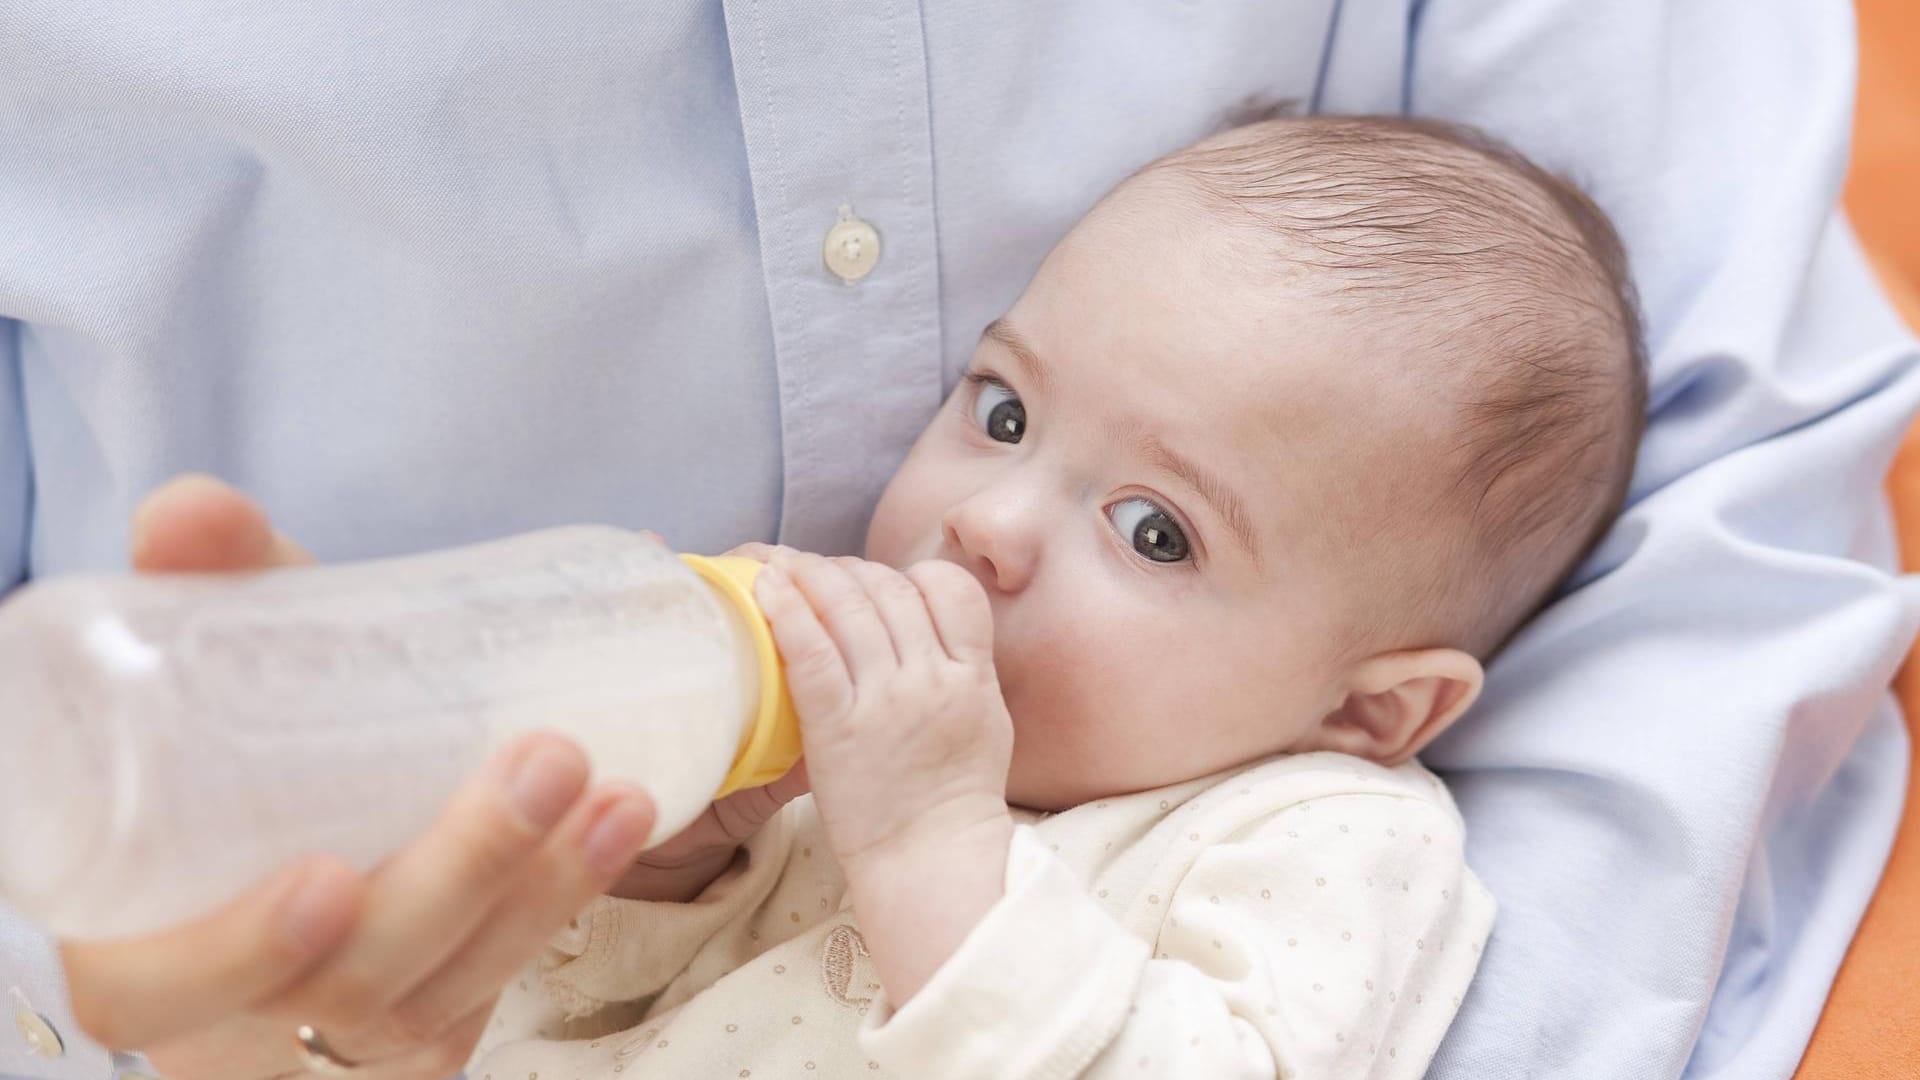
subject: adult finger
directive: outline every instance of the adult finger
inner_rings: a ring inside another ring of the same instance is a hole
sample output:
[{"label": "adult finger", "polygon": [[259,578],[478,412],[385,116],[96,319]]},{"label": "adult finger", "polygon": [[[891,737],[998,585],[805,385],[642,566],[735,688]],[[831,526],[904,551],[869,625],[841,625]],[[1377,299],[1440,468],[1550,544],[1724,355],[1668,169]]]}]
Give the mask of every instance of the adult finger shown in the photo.
[{"label": "adult finger", "polygon": [[946,655],[933,623],[926,599],[915,584],[902,574],[881,564],[862,560],[845,567],[866,592],[891,640],[896,654],[903,664]]},{"label": "adult finger", "polygon": [[220,909],[176,929],[138,939],[113,942],[62,942],[61,949],[75,1017],[81,1027],[103,1045],[130,1049],[154,1044],[199,1030],[269,998],[316,966],[347,936],[361,910],[366,882],[346,864],[326,856],[304,859]]},{"label": "adult finger", "polygon": [[502,896],[484,926],[449,957],[436,972],[391,1007],[388,1022],[395,1037],[425,1043],[441,1038],[445,1029],[498,994],[507,981],[538,955],[543,945],[627,869],[654,825],[654,806],[647,794],[627,785],[609,784],[595,790],[566,818]]},{"label": "adult finger", "polygon": [[134,513],[130,545],[134,569],[149,572],[192,572],[241,571],[310,564],[314,559],[298,545],[272,527],[264,511],[244,494],[208,475],[190,474],[177,477],[151,492]]},{"label": "adult finger", "polygon": [[[291,1005],[296,1022],[315,1024],[337,1041],[357,1031],[441,967],[482,923],[500,899],[525,875],[548,836],[574,805],[586,787],[589,766],[584,754],[573,742],[547,733],[522,738],[500,752],[455,795],[435,823],[377,870],[369,885],[366,914],[347,944],[273,1006]],[[371,1058],[414,1048],[380,1039],[380,1045],[365,1045],[365,1038],[339,1046],[353,1056]]]},{"label": "adult finger", "polygon": [[[600,880],[614,876],[631,860],[653,825],[652,801],[634,789],[610,785],[579,799],[546,843],[560,858],[532,858],[514,878],[516,894],[497,902],[482,926],[452,953],[445,965],[421,983],[435,992],[406,994],[398,1004],[358,1019],[322,1018],[298,985],[248,1014],[230,1017],[215,1028],[172,1043],[148,1047],[150,1058],[165,1075],[208,1080],[255,1080],[293,1070],[292,1036],[299,1024],[314,1024],[342,1058],[374,1067],[355,1076],[430,1076],[435,1080],[453,1073],[472,1047],[473,1038],[460,1035],[461,1017],[486,1011],[507,981],[537,955],[540,947],[601,889]],[[455,1067],[438,1073],[411,1070],[436,1067],[450,1055]],[[591,867],[580,885],[582,862]]]},{"label": "adult finger", "polygon": [[937,632],[948,655],[959,662],[990,664],[993,658],[993,625],[991,604],[977,580],[962,567],[940,560],[928,560],[906,570],[906,576],[920,591]]},{"label": "adult finger", "polygon": [[[495,998],[491,997],[482,1006],[470,1011],[433,1043],[385,1060],[357,1062],[351,1074],[353,1080],[444,1080],[460,1073],[485,1030]],[[311,1080],[313,1074],[302,1071],[286,1080]]]}]

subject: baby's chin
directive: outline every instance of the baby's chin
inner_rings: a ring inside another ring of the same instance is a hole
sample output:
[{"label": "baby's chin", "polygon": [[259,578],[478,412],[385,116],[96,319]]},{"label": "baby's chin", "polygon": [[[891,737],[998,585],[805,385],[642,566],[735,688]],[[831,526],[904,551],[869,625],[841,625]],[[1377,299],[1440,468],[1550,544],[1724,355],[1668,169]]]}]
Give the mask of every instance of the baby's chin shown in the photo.
[{"label": "baby's chin", "polygon": [[1056,812],[1101,799],[1144,789],[1142,785],[1116,782],[1116,778],[1102,775],[1097,757],[1058,738],[1060,729],[1023,725],[1016,698],[1008,702],[1015,728],[1015,743],[1005,796],[1010,805],[1038,811]]},{"label": "baby's chin", "polygon": [[1098,795],[1082,798],[1069,794],[1069,786],[1060,784],[1057,777],[1036,778],[1030,783],[1016,773],[1010,773],[1006,799],[1010,806],[1030,810],[1051,813],[1065,810],[1102,797]]},{"label": "baby's chin", "polygon": [[1082,770],[1052,767],[1051,762],[1026,765],[1016,748],[1015,760],[1009,775],[1006,799],[1011,806],[1043,812],[1058,812],[1101,800],[1151,789],[1154,785],[1103,783],[1099,777],[1088,775]]}]

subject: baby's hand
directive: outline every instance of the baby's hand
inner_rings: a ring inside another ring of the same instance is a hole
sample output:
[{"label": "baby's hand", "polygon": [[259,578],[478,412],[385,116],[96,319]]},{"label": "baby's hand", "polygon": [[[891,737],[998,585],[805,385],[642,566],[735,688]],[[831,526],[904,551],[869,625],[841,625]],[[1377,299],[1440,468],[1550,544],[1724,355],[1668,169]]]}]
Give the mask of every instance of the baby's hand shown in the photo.
[{"label": "baby's hand", "polygon": [[790,690],[801,721],[804,756],[821,819],[836,857],[851,879],[869,862],[882,862],[922,845],[946,845],[969,831],[1010,827],[1005,792],[1014,732],[994,669],[991,609],[981,586],[965,570],[946,562],[920,563],[903,574],[875,562],[829,558],[782,551],[759,577],[755,590],[785,662]]},{"label": "baby's hand", "polygon": [[679,902],[691,902],[728,868],[741,844],[748,840],[787,803],[808,790],[806,766],[802,762],[772,784],[738,791],[712,803],[700,817],[671,839],[641,853],[630,868],[607,892],[622,899]]},{"label": "baby's hand", "polygon": [[782,545],[777,545],[760,542],[748,542],[729,550],[725,555],[747,558],[763,563],[767,563],[778,554],[795,552],[795,549]]}]

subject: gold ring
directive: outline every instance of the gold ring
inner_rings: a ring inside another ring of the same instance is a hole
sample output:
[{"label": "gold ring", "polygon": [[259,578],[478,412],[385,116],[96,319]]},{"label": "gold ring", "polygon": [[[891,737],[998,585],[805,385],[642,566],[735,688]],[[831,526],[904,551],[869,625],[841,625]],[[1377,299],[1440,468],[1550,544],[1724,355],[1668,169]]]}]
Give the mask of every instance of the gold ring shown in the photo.
[{"label": "gold ring", "polygon": [[316,1029],[310,1025],[300,1025],[295,1032],[295,1054],[302,1067],[309,1072],[322,1076],[347,1076],[354,1072],[358,1065],[336,1054]]}]

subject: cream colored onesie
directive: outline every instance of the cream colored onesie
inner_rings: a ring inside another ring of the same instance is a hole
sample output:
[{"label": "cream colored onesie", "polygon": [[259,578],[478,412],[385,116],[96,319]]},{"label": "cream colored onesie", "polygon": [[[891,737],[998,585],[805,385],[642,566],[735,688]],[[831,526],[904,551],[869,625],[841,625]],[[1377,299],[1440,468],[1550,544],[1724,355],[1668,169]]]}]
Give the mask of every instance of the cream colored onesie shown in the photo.
[{"label": "cream colored onesie", "polygon": [[885,1000],[809,797],[790,804],[749,843],[746,854],[692,904],[598,899],[504,997],[467,1071],[471,1080],[775,1078],[1199,1078],[1420,1077],[1459,1006],[1494,918],[1494,901],[1463,862],[1461,818],[1441,783],[1417,763],[1389,769],[1340,754],[1288,755],[1183,785],[1090,803],[1050,816],[1019,814],[1002,897],[918,995],[898,1010]]}]

